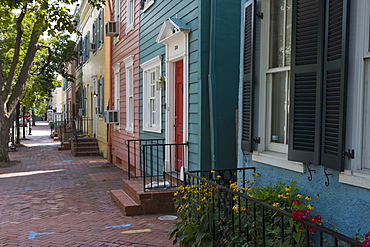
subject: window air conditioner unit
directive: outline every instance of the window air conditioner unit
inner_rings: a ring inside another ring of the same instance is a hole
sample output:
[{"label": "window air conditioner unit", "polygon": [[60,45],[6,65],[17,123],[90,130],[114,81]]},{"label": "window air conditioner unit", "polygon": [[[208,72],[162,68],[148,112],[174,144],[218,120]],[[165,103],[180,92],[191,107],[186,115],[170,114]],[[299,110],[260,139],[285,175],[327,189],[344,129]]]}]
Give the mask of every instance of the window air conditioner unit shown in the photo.
[{"label": "window air conditioner unit", "polygon": [[91,52],[97,51],[96,50],[96,44],[94,43],[89,43],[88,47],[88,51]]},{"label": "window air conditioner unit", "polygon": [[117,110],[106,110],[108,111],[104,111],[105,121],[105,123],[110,124],[119,124],[119,111]]},{"label": "window air conditioner unit", "polygon": [[119,34],[119,22],[117,21],[108,21],[106,24],[106,36],[118,36]]}]

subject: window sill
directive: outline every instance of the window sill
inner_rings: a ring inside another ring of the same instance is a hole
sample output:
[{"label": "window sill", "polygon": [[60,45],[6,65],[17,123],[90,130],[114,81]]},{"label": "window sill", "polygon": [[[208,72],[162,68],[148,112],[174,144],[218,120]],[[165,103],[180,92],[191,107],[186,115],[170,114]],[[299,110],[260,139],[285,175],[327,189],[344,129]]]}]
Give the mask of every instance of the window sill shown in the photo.
[{"label": "window sill", "polygon": [[125,30],[126,35],[127,34],[132,30],[133,30],[134,25],[133,24],[132,22],[129,26],[128,24],[128,26]]},{"label": "window sill", "polygon": [[340,173],[339,176],[339,182],[342,183],[363,188],[370,189],[370,170],[360,170],[353,172],[352,172],[349,170],[345,170],[345,171]]},{"label": "window sill", "polygon": [[252,156],[252,160],[258,162],[276,167],[296,172],[300,173],[304,173],[305,169],[304,165],[300,162],[288,161],[288,159],[287,154],[269,151],[259,153],[259,152],[254,151]]},{"label": "window sill", "polygon": [[125,129],[127,134],[133,134],[133,128],[128,127]]},{"label": "window sill", "polygon": [[143,128],[143,132],[144,131],[148,132],[161,133],[161,129],[155,129],[147,128]]}]

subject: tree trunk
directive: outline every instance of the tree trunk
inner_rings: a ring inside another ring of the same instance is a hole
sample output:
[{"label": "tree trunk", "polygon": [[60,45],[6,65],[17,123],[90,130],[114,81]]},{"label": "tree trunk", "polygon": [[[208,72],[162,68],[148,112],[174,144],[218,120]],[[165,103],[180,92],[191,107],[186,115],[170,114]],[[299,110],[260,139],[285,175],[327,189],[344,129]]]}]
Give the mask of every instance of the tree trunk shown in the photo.
[{"label": "tree trunk", "polygon": [[9,148],[10,134],[10,130],[11,118],[3,117],[1,118],[0,119],[0,138],[1,142],[0,147],[0,162],[9,162],[10,160],[8,154]]}]

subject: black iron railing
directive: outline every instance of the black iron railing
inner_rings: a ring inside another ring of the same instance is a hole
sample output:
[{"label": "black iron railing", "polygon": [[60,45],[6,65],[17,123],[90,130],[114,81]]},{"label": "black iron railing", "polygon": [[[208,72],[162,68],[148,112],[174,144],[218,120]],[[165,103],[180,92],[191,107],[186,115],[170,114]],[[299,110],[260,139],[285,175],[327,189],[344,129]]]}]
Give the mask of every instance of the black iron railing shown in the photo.
[{"label": "black iron railing", "polygon": [[75,141],[76,148],[78,145],[78,137],[81,136],[87,136],[93,132],[93,119],[87,118],[89,117],[83,117],[79,116],[75,118],[66,118],[62,121],[58,121],[56,125],[54,125],[55,129],[59,129],[60,131],[61,136],[60,137],[61,145],[63,145],[63,142],[66,141],[64,135],[68,135],[68,132],[72,134]]},{"label": "black iron railing", "polygon": [[146,189],[161,188],[177,187],[182,183],[181,172],[183,172],[184,168],[183,164],[185,156],[185,147],[189,143],[179,143],[169,144],[166,143],[162,144],[149,144],[141,145],[143,168],[143,172],[144,192]]},{"label": "black iron railing", "polygon": [[140,150],[142,145],[148,145],[155,144],[164,143],[165,139],[134,139],[130,140],[126,140],[125,143],[127,147],[128,171],[128,179],[135,178],[139,178],[143,176],[142,173],[143,169],[142,158]]},{"label": "black iron railing", "polygon": [[[194,189],[194,193],[181,197],[183,201],[181,203],[184,207],[196,203],[193,215],[190,215],[186,222],[192,222],[192,217],[196,217],[200,219],[204,217],[207,226],[212,233],[212,238],[218,243],[217,246],[362,246],[362,244],[355,240],[316,223],[305,220],[295,218],[292,214],[288,212],[254,198],[250,197],[234,188],[228,188],[213,181],[209,181],[204,177],[198,176],[190,172],[185,172],[185,183],[184,188]],[[214,175],[216,171],[208,171],[207,173]],[[203,175],[206,171],[200,171]]]}]

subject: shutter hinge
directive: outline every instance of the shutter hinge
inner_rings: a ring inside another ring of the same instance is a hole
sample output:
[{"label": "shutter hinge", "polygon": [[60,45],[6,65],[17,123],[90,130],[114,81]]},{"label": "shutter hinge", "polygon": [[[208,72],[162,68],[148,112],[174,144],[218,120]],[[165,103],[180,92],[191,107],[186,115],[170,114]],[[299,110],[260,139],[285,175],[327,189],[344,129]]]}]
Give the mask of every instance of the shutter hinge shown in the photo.
[{"label": "shutter hinge", "polygon": [[353,159],[355,158],[354,153],[355,152],[354,149],[350,150],[352,149],[348,149],[347,153],[346,151],[343,151],[342,156],[342,157],[344,160],[346,156],[348,159]]},{"label": "shutter hinge", "polygon": [[256,12],[255,16],[256,14],[256,18],[257,16],[259,19],[263,19],[263,12]]},{"label": "shutter hinge", "polygon": [[256,138],[252,138],[252,142],[258,144],[260,144],[260,137],[254,137]]}]

